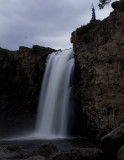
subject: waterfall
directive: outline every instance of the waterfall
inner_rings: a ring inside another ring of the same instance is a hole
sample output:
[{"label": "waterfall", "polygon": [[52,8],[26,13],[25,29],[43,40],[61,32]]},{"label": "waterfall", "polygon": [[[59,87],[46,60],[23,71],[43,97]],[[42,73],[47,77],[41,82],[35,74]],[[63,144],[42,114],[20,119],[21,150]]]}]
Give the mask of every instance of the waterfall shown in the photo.
[{"label": "waterfall", "polygon": [[36,133],[39,138],[56,138],[67,137],[68,131],[69,111],[70,102],[71,84],[71,78],[73,77],[74,67],[73,49],[69,49],[67,50],[55,52],[49,55],[47,61],[45,72],[42,84],[39,102],[38,110],[36,128]]}]

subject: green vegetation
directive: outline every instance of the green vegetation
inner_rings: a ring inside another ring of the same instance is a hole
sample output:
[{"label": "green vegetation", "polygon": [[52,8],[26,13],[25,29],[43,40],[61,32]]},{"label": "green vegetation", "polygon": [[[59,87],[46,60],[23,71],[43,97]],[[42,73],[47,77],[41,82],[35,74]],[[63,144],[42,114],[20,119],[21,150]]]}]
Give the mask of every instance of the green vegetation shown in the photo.
[{"label": "green vegetation", "polygon": [[87,44],[91,42],[92,39],[97,33],[100,29],[101,25],[101,21],[100,20],[96,20],[98,21],[95,21],[95,25],[91,23],[88,24],[84,26],[82,26],[79,28],[77,28],[76,33],[78,37],[79,37],[81,41],[83,41]]},{"label": "green vegetation", "polygon": [[81,27],[77,29],[77,35],[81,37],[82,40],[86,43],[90,43],[91,39],[90,32],[91,26],[89,25],[85,25],[87,26],[81,26]]},{"label": "green vegetation", "polygon": [[24,83],[24,79],[21,75],[17,74],[15,78],[16,83],[19,85],[23,84]]},{"label": "green vegetation", "polygon": [[100,9],[103,9],[105,5],[109,4],[111,1],[112,0],[99,0],[99,4],[98,5]]},{"label": "green vegetation", "polygon": [[87,25],[85,26],[81,26],[81,27],[77,29],[77,33],[78,35],[86,33],[88,33],[91,27]]},{"label": "green vegetation", "polygon": [[41,85],[37,84],[32,85],[34,84],[27,86],[26,93],[28,96],[35,95],[36,95],[38,91],[39,94],[38,90],[39,92],[40,86]]},{"label": "green vegetation", "polygon": [[32,49],[32,53],[35,53],[36,54],[40,52],[41,48],[39,45],[33,45]]},{"label": "green vegetation", "polygon": [[34,69],[32,75],[32,80],[34,83],[38,83],[39,82],[40,84],[41,81],[42,80],[38,78],[40,77],[38,76],[43,75],[43,69],[44,71],[43,64],[36,61],[34,65]]},{"label": "green vegetation", "polygon": [[90,42],[91,41],[91,37],[89,33],[88,35],[87,33],[83,35],[83,39],[86,44]]},{"label": "green vegetation", "polygon": [[0,54],[4,54],[9,52],[9,50],[5,49],[4,49],[0,47]]},{"label": "green vegetation", "polygon": [[[102,9],[113,0],[99,0],[99,4],[98,5],[100,9]],[[124,3],[124,0],[120,0],[120,3]],[[118,0],[117,2],[119,2]]]}]

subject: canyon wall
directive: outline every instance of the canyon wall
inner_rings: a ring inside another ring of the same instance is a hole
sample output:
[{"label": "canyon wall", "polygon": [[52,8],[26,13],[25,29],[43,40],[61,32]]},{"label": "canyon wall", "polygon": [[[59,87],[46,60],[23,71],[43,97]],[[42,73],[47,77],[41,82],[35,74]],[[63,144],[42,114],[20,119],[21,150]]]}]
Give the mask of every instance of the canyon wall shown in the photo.
[{"label": "canyon wall", "polygon": [[77,81],[75,95],[76,99],[80,101],[76,107],[80,108],[81,106],[83,116],[84,118],[82,122],[82,129],[89,133],[93,134],[94,132],[98,137],[104,134],[110,130],[116,127],[124,121],[124,2],[114,2],[111,6],[115,9],[107,18],[102,21],[96,20],[98,21],[92,21],[88,24],[86,26],[82,26],[72,33],[71,42],[73,43],[73,47],[75,52],[75,58],[78,64],[79,64],[80,76]]},{"label": "canyon wall", "polygon": [[38,99],[42,80],[45,68],[46,59],[48,55],[49,54],[55,51],[54,49],[42,47],[36,45],[32,47],[34,48],[21,47],[16,51],[11,51],[1,48],[0,49],[0,135],[1,137],[6,136],[10,136],[17,132],[17,131],[20,132],[25,130],[33,130],[35,126],[35,120],[37,111]]}]

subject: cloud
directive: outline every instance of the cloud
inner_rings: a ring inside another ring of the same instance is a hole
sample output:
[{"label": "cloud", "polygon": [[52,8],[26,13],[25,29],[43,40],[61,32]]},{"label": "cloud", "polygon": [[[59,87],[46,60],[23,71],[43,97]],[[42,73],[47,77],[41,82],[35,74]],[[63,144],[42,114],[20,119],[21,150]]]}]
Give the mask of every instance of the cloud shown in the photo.
[{"label": "cloud", "polygon": [[14,50],[18,49],[18,47],[22,45],[30,47],[34,44],[43,45],[41,46],[46,46],[58,49],[71,48],[70,40],[71,32],[75,30],[76,28],[86,24],[90,21],[91,17],[91,5],[93,1],[96,8],[97,19],[102,19],[109,15],[110,11],[112,11],[111,7],[106,7],[103,11],[99,10],[97,6],[98,0],[90,0],[86,1],[82,0],[64,0],[60,1],[56,0],[10,0],[4,1],[6,0],[1,0],[0,11],[0,46],[9,49]]}]

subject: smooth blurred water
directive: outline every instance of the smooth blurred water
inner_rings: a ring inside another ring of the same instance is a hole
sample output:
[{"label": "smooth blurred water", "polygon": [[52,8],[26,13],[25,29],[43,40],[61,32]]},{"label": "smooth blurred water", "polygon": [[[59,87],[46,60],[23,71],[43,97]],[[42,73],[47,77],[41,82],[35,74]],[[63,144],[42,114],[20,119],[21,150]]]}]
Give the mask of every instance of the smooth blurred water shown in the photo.
[{"label": "smooth blurred water", "polygon": [[72,87],[70,84],[71,80],[74,70],[74,60],[73,55],[74,53],[72,49],[67,50],[55,52],[50,55],[49,55],[46,66],[45,73],[41,89],[40,98],[39,102],[37,118],[36,131],[34,135],[34,136],[38,137],[42,139],[45,138],[45,139],[60,138],[67,137],[68,132],[67,125],[68,127],[69,113],[70,98],[71,88]]},{"label": "smooth blurred water", "polygon": [[36,127],[35,131],[29,132],[28,131],[28,125],[27,127],[27,131],[24,132],[17,135],[13,133],[13,136],[9,136],[4,139],[0,139],[3,141],[22,141],[35,141],[39,140],[39,139],[43,141],[44,139],[48,140],[69,138],[68,135],[69,124],[70,114],[71,111],[70,108],[72,109],[72,103],[70,103],[70,99],[71,91],[73,83],[72,84],[73,79],[74,67],[75,62],[74,61],[73,55],[74,53],[72,49],[67,50],[55,52],[49,55],[47,61],[45,72],[42,85],[41,90],[38,108]]},{"label": "smooth blurred water", "polygon": [[64,139],[58,139],[54,140],[56,139],[50,140],[22,140],[24,139],[20,140],[12,140],[0,141],[0,146],[12,145],[16,146],[15,145],[19,147],[23,152],[24,153],[28,153],[29,151],[29,154],[32,150],[37,149],[42,145],[45,144],[51,143],[55,144],[58,148],[60,150],[78,147],[78,148],[91,147],[98,147],[98,145],[99,145],[97,141],[92,139],[87,139],[86,137],[82,138],[84,137],[80,138],[76,138]]}]

